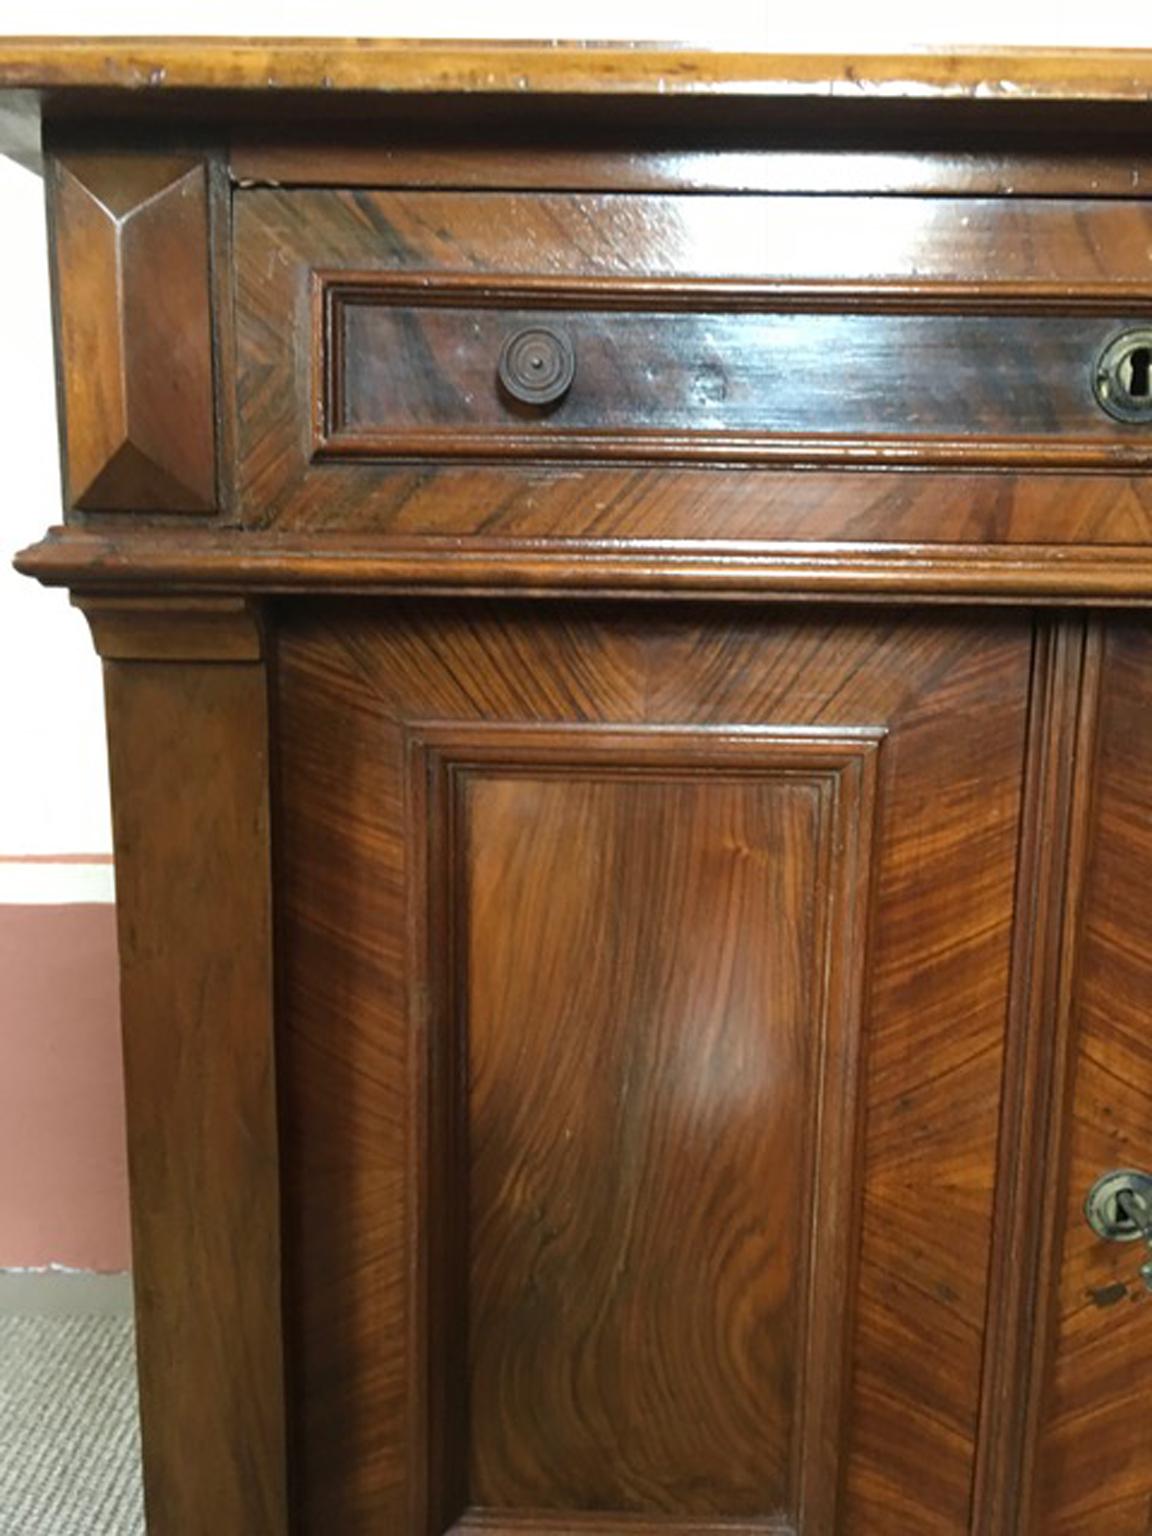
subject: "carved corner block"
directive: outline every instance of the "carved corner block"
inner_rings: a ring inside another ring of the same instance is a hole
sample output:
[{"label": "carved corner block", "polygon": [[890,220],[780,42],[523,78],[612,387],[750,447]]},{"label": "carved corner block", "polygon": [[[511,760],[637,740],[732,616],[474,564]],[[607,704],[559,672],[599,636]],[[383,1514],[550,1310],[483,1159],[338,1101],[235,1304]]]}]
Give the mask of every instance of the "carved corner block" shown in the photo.
[{"label": "carved corner block", "polygon": [[209,189],[205,162],[191,155],[67,154],[55,159],[50,180],[68,507],[75,510],[207,514],[216,509],[216,446],[211,302]]}]

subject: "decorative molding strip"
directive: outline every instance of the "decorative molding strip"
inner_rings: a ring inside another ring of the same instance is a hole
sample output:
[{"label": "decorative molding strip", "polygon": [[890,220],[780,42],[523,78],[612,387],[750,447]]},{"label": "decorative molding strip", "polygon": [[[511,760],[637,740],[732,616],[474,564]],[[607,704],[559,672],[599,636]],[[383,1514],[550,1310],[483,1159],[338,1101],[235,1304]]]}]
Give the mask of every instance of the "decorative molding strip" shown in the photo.
[{"label": "decorative molding strip", "polygon": [[516,595],[559,593],[667,596],[702,595],[752,599],[812,597],[899,601],[914,593],[919,600],[1152,604],[1152,549],[1142,545],[1028,545],[868,543],[830,541],[534,540],[428,537],[407,540],[337,535],[206,531],[193,541],[165,529],[128,535],[55,529],[46,539],[16,556],[16,568],[48,585],[131,593],[171,583],[187,592],[218,593],[354,592],[365,593],[441,592]]},{"label": "decorative molding strip", "polygon": [[606,311],[640,308],[656,311],[707,313],[827,312],[976,315],[992,313],[1065,315],[1130,309],[1140,315],[1152,314],[1152,283],[1114,280],[1095,284],[1022,281],[954,282],[929,279],[805,280],[750,280],[737,278],[639,277],[617,274],[605,278],[543,274],[519,274],[497,277],[484,272],[356,270],[320,268],[313,273],[314,291],[328,307],[352,303],[488,308],[523,307]]},{"label": "decorative molding strip", "polygon": [[115,902],[115,875],[111,858],[96,858],[81,862],[69,859],[15,858],[0,858],[0,906],[107,904]]},{"label": "decorative molding strip", "polygon": [[629,1536],[797,1536],[796,1526],[790,1520],[768,1516],[762,1520],[692,1519],[664,1516],[653,1517],[616,1512],[594,1513],[582,1511],[524,1515],[514,1512],[469,1509],[449,1529],[445,1536],[619,1536],[623,1530]]}]

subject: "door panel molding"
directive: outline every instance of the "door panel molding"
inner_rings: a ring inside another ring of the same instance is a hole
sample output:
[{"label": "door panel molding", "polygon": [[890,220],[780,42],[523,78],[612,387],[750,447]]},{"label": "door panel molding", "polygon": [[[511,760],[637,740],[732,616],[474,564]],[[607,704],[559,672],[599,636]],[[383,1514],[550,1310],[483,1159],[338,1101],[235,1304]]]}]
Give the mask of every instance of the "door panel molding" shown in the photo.
[{"label": "door panel molding", "polygon": [[[758,1531],[832,1529],[839,1481],[857,1190],[853,1170],[877,761],[883,730],[440,723],[408,729],[416,912],[429,914],[414,972],[429,1008],[422,1028],[429,1076],[429,1178],[423,1339],[438,1341],[429,1374],[431,1464],[445,1484],[429,1494],[526,1533],[547,1531],[548,1520],[509,1511],[563,1498],[547,1472],[580,1463],[592,1419],[601,1444],[622,1447],[616,1476],[604,1472],[627,1526],[647,1508],[653,1528],[699,1534],[725,1516]],[[643,1036],[619,1046],[610,1039],[619,993],[656,1008],[650,1023],[652,1038],[674,1058],[678,1047],[745,1059],[742,1094],[761,1078],[752,1141],[733,1139],[722,1101],[675,1113],[675,1068],[647,1057]],[[708,918],[692,880],[714,896],[721,861],[729,899],[764,917],[778,905],[782,937],[716,956],[717,975],[696,973],[688,941]],[[571,953],[572,930],[540,918],[539,904],[572,904],[573,888],[644,933],[605,941],[618,949],[606,974]],[[758,1255],[707,1252],[695,1220],[778,1159],[775,1198],[762,1203],[748,1186],[729,1214],[734,1226],[763,1219]],[[563,1292],[532,1334],[552,1241],[587,1288],[603,1288],[584,1335],[564,1336]],[[571,1138],[593,1164],[619,1141],[644,1167],[598,1200],[590,1184],[563,1237],[546,1237],[593,1170],[574,1170]],[[602,1413],[596,1380],[581,1368],[599,1338],[609,1349],[627,1335],[635,1379]],[[696,1519],[676,1515],[655,1457],[658,1440],[680,1443],[675,1472],[687,1486],[693,1446],[700,1447]],[[670,1324],[716,1307],[707,1341],[660,1331],[660,1299],[643,1277],[649,1243],[659,1250]],[[759,1316],[760,1351],[745,1339],[744,1380],[723,1346],[725,1333],[750,1327],[744,1315],[779,1289],[782,1259],[794,1269],[775,1317]],[[675,1217],[690,1256],[664,1253],[642,1210],[649,1203]],[[631,1424],[632,1447],[664,1499],[646,1503],[641,1469],[627,1465],[629,1403],[639,1419],[663,1402],[653,1425]],[[509,1215],[509,1180],[550,1190],[532,1217]],[[620,1251],[607,1255],[610,1273],[587,1259],[586,1242],[617,1227]],[[605,1055],[603,1089],[629,1096],[608,1104],[580,1064],[586,1049]],[[639,862],[663,917],[647,926],[631,875]],[[650,973],[667,928],[687,924],[659,982]],[[532,1062],[533,1013],[555,1010],[546,1050]],[[483,975],[505,956],[498,1014],[483,997]],[[535,899],[507,914],[479,880]],[[584,1025],[589,1034],[556,1081],[565,1036]],[[780,1487],[768,1489],[775,1432],[787,1442]],[[741,866],[758,857],[760,892],[741,888]],[[507,924],[529,925],[534,942],[523,956]],[[791,1519],[756,1518],[774,1496]],[[790,1126],[805,1145],[798,1159],[780,1134]],[[805,1017],[816,1022],[815,1039],[791,1038]],[[625,1286],[615,1271],[634,1262],[641,1273]],[[605,1525],[607,1507],[571,1514]],[[595,843],[594,866],[582,871],[581,849]],[[792,1340],[774,1362],[772,1334]],[[517,1413],[516,1383],[534,1412]],[[682,987],[692,997],[672,1028]],[[779,1016],[791,988],[797,1015]],[[572,989],[586,1016],[570,1017]],[[692,847],[678,846],[694,821]],[[507,1314],[526,1321],[509,1333]]]}]

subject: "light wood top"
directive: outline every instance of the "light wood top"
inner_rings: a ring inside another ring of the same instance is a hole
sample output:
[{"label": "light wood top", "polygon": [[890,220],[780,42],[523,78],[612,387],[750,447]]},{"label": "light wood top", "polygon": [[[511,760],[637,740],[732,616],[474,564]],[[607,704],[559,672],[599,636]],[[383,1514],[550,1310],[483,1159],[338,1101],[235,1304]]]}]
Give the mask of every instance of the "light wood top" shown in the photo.
[{"label": "light wood top", "polygon": [[904,55],[830,56],[701,50],[672,44],[444,42],[303,39],[31,38],[0,38],[0,93],[108,89],[118,92],[189,91],[253,91],[582,94],[763,96],[785,98],[973,99],[1124,102],[1152,101],[1152,50],[1083,50],[927,51]]}]

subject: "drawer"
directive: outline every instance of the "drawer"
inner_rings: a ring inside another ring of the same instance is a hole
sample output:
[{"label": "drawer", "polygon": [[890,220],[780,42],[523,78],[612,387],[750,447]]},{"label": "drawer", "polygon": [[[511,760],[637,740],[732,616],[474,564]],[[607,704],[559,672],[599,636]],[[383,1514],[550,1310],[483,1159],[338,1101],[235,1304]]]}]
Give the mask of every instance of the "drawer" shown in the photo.
[{"label": "drawer", "polygon": [[[686,471],[662,482],[665,500],[699,509],[699,466],[740,472],[705,494],[716,503],[780,488],[779,472],[892,467],[954,473],[987,470],[1131,474],[1152,464],[1152,220],[1143,205],[1119,200],[825,197],[251,189],[236,195],[241,501],[248,522],[352,518],[407,532],[473,532],[533,491],[534,509],[580,466],[593,495],[629,471]],[[658,535],[724,533],[666,511]],[[578,531],[555,518],[518,530],[552,535]],[[835,538],[848,530],[825,519],[818,536]],[[448,473],[467,464],[469,483]]]}]

